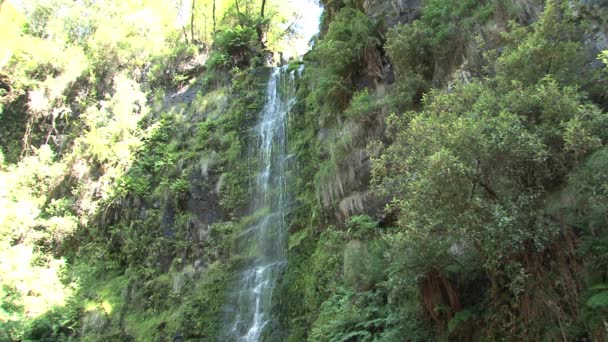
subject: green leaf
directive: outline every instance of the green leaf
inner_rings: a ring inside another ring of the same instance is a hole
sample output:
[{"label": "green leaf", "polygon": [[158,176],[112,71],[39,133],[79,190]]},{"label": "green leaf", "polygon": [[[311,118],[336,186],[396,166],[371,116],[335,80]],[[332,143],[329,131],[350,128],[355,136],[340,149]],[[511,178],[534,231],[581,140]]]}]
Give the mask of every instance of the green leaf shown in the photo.
[{"label": "green leaf", "polygon": [[591,297],[587,300],[586,305],[590,307],[595,309],[602,308],[608,306],[608,291],[603,291],[601,292],[596,294]]}]

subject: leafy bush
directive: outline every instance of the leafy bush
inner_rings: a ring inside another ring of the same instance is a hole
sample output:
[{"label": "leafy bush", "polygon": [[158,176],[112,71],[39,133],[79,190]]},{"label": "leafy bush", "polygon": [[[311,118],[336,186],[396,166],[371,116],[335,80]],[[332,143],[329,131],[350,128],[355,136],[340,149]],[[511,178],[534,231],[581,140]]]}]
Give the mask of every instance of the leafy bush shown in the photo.
[{"label": "leafy bush", "polygon": [[387,35],[386,50],[388,55],[395,67],[398,77],[404,80],[413,78],[419,75],[426,80],[434,79],[437,65],[450,65],[454,63],[460,63],[459,59],[475,25],[485,23],[494,11],[494,1],[482,2],[469,0],[463,1],[439,0],[426,0],[423,5],[421,18],[409,24],[400,24],[390,29]]},{"label": "leafy bush", "polygon": [[[504,37],[510,42],[494,61],[487,61],[494,73],[488,80],[455,85],[449,92],[431,91],[424,98],[422,111],[387,117],[387,136],[390,142],[379,157],[372,161],[373,177],[377,193],[394,198],[388,208],[397,216],[398,233],[386,238],[395,250],[389,249],[389,279],[386,286],[398,293],[418,294],[425,301],[432,297],[432,290],[424,285],[430,273],[443,270],[437,278],[446,282],[444,293],[455,292],[455,299],[467,293],[468,282],[479,278],[477,270],[483,269],[492,285],[484,295],[496,306],[523,303],[512,309],[511,314],[538,317],[536,311],[525,311],[530,291],[534,291],[534,279],[543,279],[548,275],[530,265],[529,258],[542,259],[543,252],[569,254],[558,247],[562,240],[570,241],[569,229],[573,228],[584,242],[579,251],[591,259],[587,266],[594,275],[605,265],[605,249],[604,228],[589,234],[588,227],[600,227],[604,221],[598,212],[605,212],[605,206],[594,207],[603,200],[603,173],[590,174],[602,168],[608,116],[584,97],[573,85],[579,82],[578,68],[580,45],[569,38],[572,26],[560,26],[558,18],[569,18],[555,2],[549,2],[540,20],[529,29],[516,29]],[[525,319],[511,319],[514,330],[502,331],[497,324],[504,325],[506,317],[495,307],[485,307],[480,318],[493,327],[494,339],[504,335],[536,338],[559,335],[541,324],[531,324]],[[453,335],[465,336],[479,313],[470,308],[460,310],[452,305],[454,313],[440,318],[430,313],[434,321]],[[388,54],[400,58],[399,48],[411,57],[417,54],[412,37],[426,32],[413,26],[397,28],[389,35]],[[567,317],[576,318],[577,296],[561,295],[560,285],[548,286],[545,300],[555,301]],[[407,58],[398,64],[398,72],[415,73],[428,71]],[[545,199],[569,183],[568,188],[547,208]],[[569,269],[561,275],[566,283],[573,271]],[[598,292],[594,304],[600,303],[603,295]],[[398,277],[414,280],[403,282],[394,281]],[[577,333],[562,332],[573,338]],[[497,296],[497,291],[503,291],[504,298]],[[599,327],[596,314],[593,325]],[[457,273],[460,280],[452,285]]]},{"label": "leafy bush", "polygon": [[382,335],[388,324],[388,317],[387,309],[383,302],[383,293],[380,291],[370,291],[357,294],[349,290],[340,287],[332,296],[321,305],[319,316],[313,325],[308,341],[325,341],[329,342],[348,341],[374,341],[381,340]]},{"label": "leafy bush", "polygon": [[380,231],[378,227],[378,222],[369,216],[365,215],[357,215],[349,218],[346,223],[347,230],[349,238],[355,239],[370,240],[379,235]]},{"label": "leafy bush", "polygon": [[206,340],[211,340],[216,336],[220,336],[220,329],[222,322],[223,312],[222,310],[226,296],[226,290],[229,284],[229,268],[225,265],[218,262],[212,264],[199,282],[192,298],[190,298],[184,307],[179,322],[179,330],[185,334],[185,337],[198,338],[202,338]]},{"label": "leafy bush", "polygon": [[577,29],[572,16],[565,7],[567,3],[556,0],[549,0],[539,20],[528,28],[518,27],[513,24],[512,31],[503,35],[507,43],[507,48],[494,65],[496,76],[495,80],[505,87],[514,82],[520,82],[527,86],[537,83],[547,75],[551,75],[559,84],[573,86],[582,85],[583,80],[593,81],[593,79],[584,66],[585,59],[581,43],[575,39]]},{"label": "leafy bush", "polygon": [[375,118],[377,114],[380,109],[376,99],[374,96],[370,95],[368,90],[366,89],[361,91],[354,94],[349,106],[344,113],[345,117],[353,120],[360,123],[371,123]]},{"label": "leafy bush", "polygon": [[330,25],[327,33],[311,53],[310,59],[317,63],[311,70],[307,69],[306,77],[310,80],[312,90],[308,98],[309,104],[335,112],[340,111],[345,108],[353,92],[352,80],[354,75],[358,73],[366,60],[366,52],[375,50],[380,43],[377,37],[375,24],[362,12],[348,6],[340,10]]},{"label": "leafy bush", "polygon": [[319,236],[319,241],[315,249],[310,258],[310,267],[309,271],[306,275],[304,292],[305,298],[305,302],[308,308],[315,310],[328,295],[335,291],[339,283],[340,270],[342,266],[342,254],[344,243],[342,232],[332,229],[328,229]]},{"label": "leafy bush", "polygon": [[384,246],[373,242],[362,242],[358,240],[354,240],[345,245],[344,251],[343,264],[344,284],[358,291],[364,291],[373,289],[379,282],[383,280],[385,273],[384,271],[385,267],[382,255]]},{"label": "leafy bush", "polygon": [[171,185],[171,190],[176,194],[181,197],[183,197],[189,192],[190,188],[190,183],[187,179],[182,178],[175,180]]},{"label": "leafy bush", "polygon": [[212,69],[229,70],[234,67],[244,68],[249,65],[253,57],[259,50],[257,33],[254,27],[238,25],[234,27],[229,27],[217,33],[214,40],[214,51],[207,62],[207,68]]},{"label": "leafy bush", "polygon": [[421,21],[416,21],[409,25],[400,24],[391,29],[387,34],[387,41],[385,47],[387,54],[394,65],[395,70],[398,76],[405,78],[411,75],[419,74],[425,79],[431,79],[433,75],[433,63],[432,46],[429,42],[432,33],[429,28],[423,25]]}]

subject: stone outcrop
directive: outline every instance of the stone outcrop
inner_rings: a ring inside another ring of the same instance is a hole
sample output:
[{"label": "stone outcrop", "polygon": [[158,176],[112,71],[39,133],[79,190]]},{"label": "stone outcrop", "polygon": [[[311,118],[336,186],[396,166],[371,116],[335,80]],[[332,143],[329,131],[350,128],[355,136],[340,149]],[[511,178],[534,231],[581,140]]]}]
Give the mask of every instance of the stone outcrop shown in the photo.
[{"label": "stone outcrop", "polygon": [[372,18],[384,20],[387,27],[391,27],[399,23],[411,22],[419,17],[421,13],[422,0],[366,0],[363,5],[366,13]]}]

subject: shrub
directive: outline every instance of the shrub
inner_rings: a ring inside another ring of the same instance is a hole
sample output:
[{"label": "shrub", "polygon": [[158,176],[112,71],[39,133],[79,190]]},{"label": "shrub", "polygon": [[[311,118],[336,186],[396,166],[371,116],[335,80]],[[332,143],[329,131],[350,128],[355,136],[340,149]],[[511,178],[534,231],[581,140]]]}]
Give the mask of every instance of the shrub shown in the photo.
[{"label": "shrub", "polygon": [[370,95],[368,90],[366,89],[361,91],[354,94],[349,106],[345,111],[344,114],[345,117],[353,120],[359,123],[370,123],[374,120],[380,109],[380,106],[374,96]]},{"label": "shrub", "polygon": [[327,33],[311,53],[309,58],[318,63],[311,70],[307,70],[307,77],[310,81],[312,90],[308,98],[309,104],[334,112],[342,111],[346,106],[353,92],[352,78],[356,75],[365,64],[367,52],[377,49],[380,43],[376,33],[377,29],[374,23],[364,14],[360,11],[346,6],[338,12],[335,19],[330,25]]},{"label": "shrub", "polygon": [[226,28],[216,34],[214,41],[214,51],[210,56],[207,62],[207,67],[210,69],[229,70],[234,67],[244,68],[248,66],[254,56],[259,50],[257,32],[253,27],[248,26],[236,25],[238,26]]}]

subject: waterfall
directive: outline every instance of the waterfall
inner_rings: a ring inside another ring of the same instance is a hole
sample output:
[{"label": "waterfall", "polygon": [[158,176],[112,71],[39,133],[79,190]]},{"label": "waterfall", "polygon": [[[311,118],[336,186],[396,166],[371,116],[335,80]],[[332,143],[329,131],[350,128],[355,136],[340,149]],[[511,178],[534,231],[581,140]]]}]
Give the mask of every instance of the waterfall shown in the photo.
[{"label": "waterfall", "polygon": [[254,195],[251,202],[253,221],[236,240],[237,252],[247,255],[249,261],[243,271],[239,274],[231,292],[225,318],[228,340],[249,342],[262,340],[263,334],[271,334],[276,327],[270,313],[273,301],[273,290],[279,276],[287,261],[287,236],[285,220],[285,211],[290,199],[287,190],[287,171],[290,158],[287,154],[287,116],[295,101],[295,73],[287,73],[287,67],[273,68],[268,84],[266,102],[255,128],[256,143],[252,152],[259,168],[256,180]]}]

